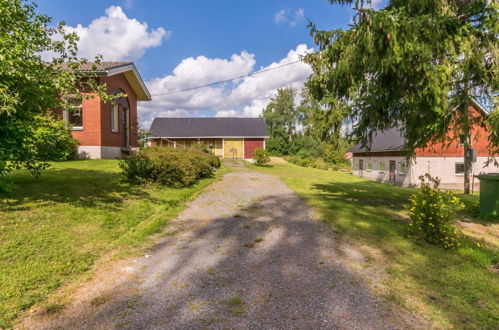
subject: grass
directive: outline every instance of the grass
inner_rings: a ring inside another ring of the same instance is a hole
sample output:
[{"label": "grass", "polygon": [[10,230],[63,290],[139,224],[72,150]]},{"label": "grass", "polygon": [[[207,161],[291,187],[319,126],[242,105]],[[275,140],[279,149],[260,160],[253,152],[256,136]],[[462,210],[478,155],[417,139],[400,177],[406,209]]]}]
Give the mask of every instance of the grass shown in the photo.
[{"label": "grass", "polygon": [[[406,214],[409,205],[408,200],[414,189],[397,187],[365,180],[346,173],[326,171],[292,165],[277,164],[269,168],[264,168],[248,165],[253,169],[267,173],[279,175],[282,180],[312,207],[317,214],[340,238],[356,246],[366,254],[367,266],[381,267],[386,270],[387,278],[378,289],[378,293],[411,310],[422,313],[435,327],[495,329],[499,328],[499,278],[487,268],[499,262],[498,250],[490,245],[483,248],[478,248],[475,241],[467,240],[456,250],[447,250],[416,241],[407,236],[408,218]],[[478,205],[478,196],[461,196],[469,209]]]},{"label": "grass", "polygon": [[229,309],[230,314],[235,317],[241,316],[245,314],[245,309],[244,311],[245,304],[241,297],[239,296],[234,296],[222,302],[227,305]]},{"label": "grass", "polygon": [[87,272],[98,259],[105,255],[122,256],[137,252],[150,241],[151,234],[159,232],[183,207],[186,201],[191,199],[206,186],[228,170],[223,168],[212,178],[204,179],[189,188],[173,189],[151,185],[145,186],[132,186],[123,182],[117,160],[88,160],[56,163],[39,177],[34,177],[24,171],[16,172],[9,177],[15,188],[9,193],[0,195],[0,303],[0,328],[9,328],[24,311],[43,301],[58,288],[69,281],[77,279],[80,274]]}]

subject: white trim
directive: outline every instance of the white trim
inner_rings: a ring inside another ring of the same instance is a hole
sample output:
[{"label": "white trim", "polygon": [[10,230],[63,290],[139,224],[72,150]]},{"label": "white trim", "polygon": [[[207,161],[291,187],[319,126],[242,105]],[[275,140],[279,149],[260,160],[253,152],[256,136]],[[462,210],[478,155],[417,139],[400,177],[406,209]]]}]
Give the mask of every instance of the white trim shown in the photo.
[{"label": "white trim", "polygon": [[106,70],[107,75],[110,76],[116,75],[122,73],[129,71],[132,71],[137,79],[148,99],[149,100],[151,100],[151,95],[140,75],[137,69],[134,64],[135,63],[129,63],[129,64]]},{"label": "white trim", "polygon": [[72,131],[83,131],[84,127],[83,129],[83,126],[74,126],[69,129]]}]

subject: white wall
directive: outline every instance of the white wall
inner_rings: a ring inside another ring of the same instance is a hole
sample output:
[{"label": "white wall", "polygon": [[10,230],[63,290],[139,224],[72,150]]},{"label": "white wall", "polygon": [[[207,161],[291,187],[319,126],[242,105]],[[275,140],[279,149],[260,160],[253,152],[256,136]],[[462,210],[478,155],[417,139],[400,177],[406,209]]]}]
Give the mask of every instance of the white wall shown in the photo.
[{"label": "white wall", "polygon": [[81,158],[96,159],[117,159],[121,158],[121,147],[101,146],[78,146],[78,154]]},{"label": "white wall", "polygon": [[[455,173],[455,163],[463,163],[463,157],[417,157],[407,166],[406,173],[401,173],[401,163],[405,163],[405,157],[395,156],[358,157],[353,156],[353,174],[361,177],[361,171],[363,177],[380,182],[389,183],[389,161],[392,160],[396,161],[395,182],[397,185],[408,186],[419,186],[419,176],[428,173],[433,176],[441,179],[441,187],[462,189],[464,182],[464,175]],[[478,157],[477,162],[473,164],[473,173],[478,174],[482,172],[487,173],[499,173],[499,168],[492,165],[486,168],[484,164],[487,160],[487,157]],[[363,172],[358,168],[359,160],[363,159],[364,167]],[[385,171],[379,170],[380,161],[385,163]],[[368,162],[373,162],[373,170],[368,169]],[[478,190],[479,182],[476,178],[475,183],[476,190]]]}]

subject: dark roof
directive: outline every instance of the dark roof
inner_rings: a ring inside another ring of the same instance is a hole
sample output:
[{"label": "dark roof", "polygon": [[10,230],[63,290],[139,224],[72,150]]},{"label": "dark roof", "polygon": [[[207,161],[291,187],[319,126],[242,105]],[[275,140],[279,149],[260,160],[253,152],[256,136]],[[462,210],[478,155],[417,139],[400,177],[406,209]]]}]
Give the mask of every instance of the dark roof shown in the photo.
[{"label": "dark roof", "polygon": [[401,151],[405,143],[405,138],[401,134],[399,128],[392,128],[385,131],[376,133],[373,137],[371,142],[370,148],[362,147],[360,143],[357,144],[349,150],[352,152],[367,152],[390,151]]},{"label": "dark roof", "polygon": [[[97,63],[93,62],[89,62],[80,65],[80,70],[84,72],[104,73],[111,69],[127,65],[133,64],[133,62],[103,62]],[[68,63],[62,63],[61,65],[61,69],[64,70],[69,70]]]},{"label": "dark roof", "polygon": [[193,118],[154,118],[150,129],[153,137],[178,138],[222,137],[267,137],[267,130],[264,118],[210,118],[197,117]]}]

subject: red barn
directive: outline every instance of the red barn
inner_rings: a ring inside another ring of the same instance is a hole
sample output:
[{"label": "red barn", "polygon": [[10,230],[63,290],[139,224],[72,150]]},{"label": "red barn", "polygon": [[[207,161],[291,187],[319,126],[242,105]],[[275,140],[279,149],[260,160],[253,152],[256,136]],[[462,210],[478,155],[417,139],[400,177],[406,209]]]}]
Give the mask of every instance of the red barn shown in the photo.
[{"label": "red barn", "polygon": [[[350,150],[353,154],[353,174],[359,176],[386,183],[391,183],[404,186],[417,186],[419,182],[419,176],[427,173],[442,180],[440,185],[445,188],[453,188],[462,189],[464,182],[464,148],[460,137],[448,136],[450,144],[441,143],[429,145],[425,148],[415,150],[415,158],[408,163],[402,151],[405,141],[397,127],[374,135],[370,148],[364,148],[359,145],[355,146]],[[499,173],[499,167],[492,165],[484,166],[490,155],[488,147],[488,132],[484,127],[476,125],[472,128],[471,137],[471,147],[476,153],[476,161],[472,165],[472,174],[487,173]],[[479,103],[475,102],[470,109],[473,116],[487,116],[487,113]],[[478,182],[475,182],[475,187],[478,188]]]}]

